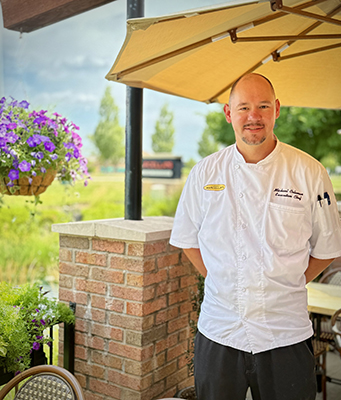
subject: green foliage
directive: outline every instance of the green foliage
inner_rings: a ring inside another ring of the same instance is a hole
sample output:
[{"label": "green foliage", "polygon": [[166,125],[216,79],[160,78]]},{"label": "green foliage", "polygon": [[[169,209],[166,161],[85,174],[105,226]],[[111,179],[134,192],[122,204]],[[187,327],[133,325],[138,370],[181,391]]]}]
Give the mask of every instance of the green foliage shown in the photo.
[{"label": "green foliage", "polygon": [[156,121],[154,134],[152,136],[152,148],[155,153],[171,153],[173,149],[174,145],[174,129],[173,122],[174,116],[173,112],[169,111],[166,103],[160,111],[160,115],[159,120]]},{"label": "green foliage", "polygon": [[52,339],[43,333],[46,329],[58,323],[63,322],[74,324],[75,320],[74,314],[66,305],[48,297],[43,292],[41,287],[35,286],[31,286],[27,284],[21,287],[14,287],[3,281],[0,286],[0,366],[5,368],[9,372],[21,371],[29,367],[30,361],[30,350],[38,350],[43,344],[51,344]]},{"label": "green foliage", "polygon": [[[341,164],[341,136],[336,133],[341,125],[341,110],[332,110],[292,107],[282,107],[279,119],[277,119],[274,132],[280,141],[291,145],[306,152],[319,160],[333,155],[337,157],[337,162]],[[199,143],[199,154],[203,157],[210,154],[216,150],[218,145],[227,146],[235,142],[235,136],[231,125],[227,123],[223,111],[224,110],[206,113],[206,126],[201,140]]]},{"label": "green foliage", "polygon": [[323,157],[328,157],[330,153],[334,153],[337,157],[338,162],[341,163],[341,136],[337,134],[337,130],[341,127],[341,110],[332,110],[292,107],[282,107],[280,117],[276,120],[275,133],[280,140],[304,151],[320,161]]},{"label": "green foliage", "polygon": [[143,203],[143,216],[174,216],[176,211],[177,205],[182,191],[175,191],[177,192],[167,195],[165,194],[159,198],[155,198],[153,195],[149,194],[144,196]]},{"label": "green foliage", "polygon": [[333,152],[330,152],[329,154],[321,158],[321,160],[320,160],[324,167],[330,171],[332,173],[334,172],[336,168],[339,164],[339,160],[338,155]]},{"label": "green foliage", "polygon": [[94,135],[90,136],[91,139],[95,145],[99,153],[100,160],[105,164],[111,164],[115,166],[124,158],[124,128],[119,123],[119,109],[114,100],[111,94],[111,90],[108,86],[101,101],[99,112],[100,116],[100,120],[96,128]]},{"label": "green foliage", "polygon": [[219,150],[219,145],[227,146],[235,142],[234,132],[231,125],[226,122],[225,116],[222,107],[220,111],[215,111],[207,113],[205,117],[206,122],[206,126],[202,135],[202,137],[198,144],[198,153],[201,157],[205,157]]}]

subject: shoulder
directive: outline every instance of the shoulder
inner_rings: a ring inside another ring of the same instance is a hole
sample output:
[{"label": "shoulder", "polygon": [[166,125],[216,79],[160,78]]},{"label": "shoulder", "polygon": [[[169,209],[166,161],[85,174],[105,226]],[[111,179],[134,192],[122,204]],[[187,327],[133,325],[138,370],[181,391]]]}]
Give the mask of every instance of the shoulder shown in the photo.
[{"label": "shoulder", "polygon": [[303,168],[307,170],[312,172],[314,174],[318,174],[316,173],[322,174],[326,173],[324,166],[317,160],[313,157],[307,153],[290,145],[281,142],[281,154],[286,160],[290,161],[292,168]]},{"label": "shoulder", "polygon": [[234,149],[234,144],[227,147],[206,157],[198,162],[193,168],[191,172],[192,173],[199,176],[204,176],[211,173],[213,171],[217,170],[223,164],[228,164],[232,158]]}]

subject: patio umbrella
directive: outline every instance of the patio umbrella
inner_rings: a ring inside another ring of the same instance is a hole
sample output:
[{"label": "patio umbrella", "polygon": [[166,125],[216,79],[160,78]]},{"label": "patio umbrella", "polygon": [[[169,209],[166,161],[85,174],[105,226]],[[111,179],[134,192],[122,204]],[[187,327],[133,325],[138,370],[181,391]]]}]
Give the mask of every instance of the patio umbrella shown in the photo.
[{"label": "patio umbrella", "polygon": [[223,103],[228,102],[231,85],[239,77],[248,72],[256,72],[264,75],[272,81],[282,105],[323,108],[341,108],[341,0],[319,0],[302,2],[297,0],[252,1],[228,3],[218,6],[198,9],[156,18],[144,18],[127,20],[127,37],[116,60],[106,78],[135,87],[151,89],[208,103],[216,102]]}]

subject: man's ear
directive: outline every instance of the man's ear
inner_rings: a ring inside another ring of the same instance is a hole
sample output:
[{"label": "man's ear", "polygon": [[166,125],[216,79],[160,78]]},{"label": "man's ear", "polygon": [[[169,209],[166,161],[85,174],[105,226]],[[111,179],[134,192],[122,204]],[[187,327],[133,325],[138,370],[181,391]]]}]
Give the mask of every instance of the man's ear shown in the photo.
[{"label": "man's ear", "polygon": [[280,103],[278,99],[277,98],[275,102],[276,110],[276,119],[279,117],[280,113]]},{"label": "man's ear", "polygon": [[223,109],[224,111],[225,117],[228,123],[231,123],[231,113],[230,108],[228,104],[225,104]]}]

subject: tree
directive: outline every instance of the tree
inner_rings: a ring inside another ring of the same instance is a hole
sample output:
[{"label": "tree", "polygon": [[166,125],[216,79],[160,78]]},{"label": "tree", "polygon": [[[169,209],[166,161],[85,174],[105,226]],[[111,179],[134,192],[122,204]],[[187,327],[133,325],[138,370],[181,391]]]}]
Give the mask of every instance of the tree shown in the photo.
[{"label": "tree", "polygon": [[111,164],[116,166],[124,156],[124,128],[119,123],[119,110],[111,94],[111,89],[107,87],[101,101],[100,108],[99,107],[100,120],[95,130],[95,134],[90,137],[97,148],[99,153],[100,161],[106,164]]},{"label": "tree", "polygon": [[174,128],[173,124],[174,114],[168,110],[168,106],[166,103],[162,108],[160,112],[160,116],[155,125],[155,131],[152,137],[152,148],[155,153],[165,152],[167,153],[171,153],[173,149],[174,145]]},{"label": "tree", "polygon": [[[321,161],[337,156],[338,163],[341,163],[341,136],[337,134],[337,130],[341,128],[341,110],[333,110],[291,107],[282,107],[280,116],[276,121],[274,132],[280,141],[289,144],[306,152]],[[202,139],[198,144],[203,143],[207,136],[214,142],[224,146],[231,145],[235,140],[233,130],[231,125],[227,124],[222,110],[221,112],[209,112],[206,116],[206,125]],[[208,151],[214,150],[214,146],[210,143],[211,148]]]},{"label": "tree", "polygon": [[205,117],[206,121],[206,126],[202,135],[201,139],[198,144],[198,153],[202,158],[219,150],[220,144],[225,146],[234,143],[235,139],[234,132],[231,125],[227,123],[224,114],[223,109],[220,111],[215,111],[207,113]]}]

